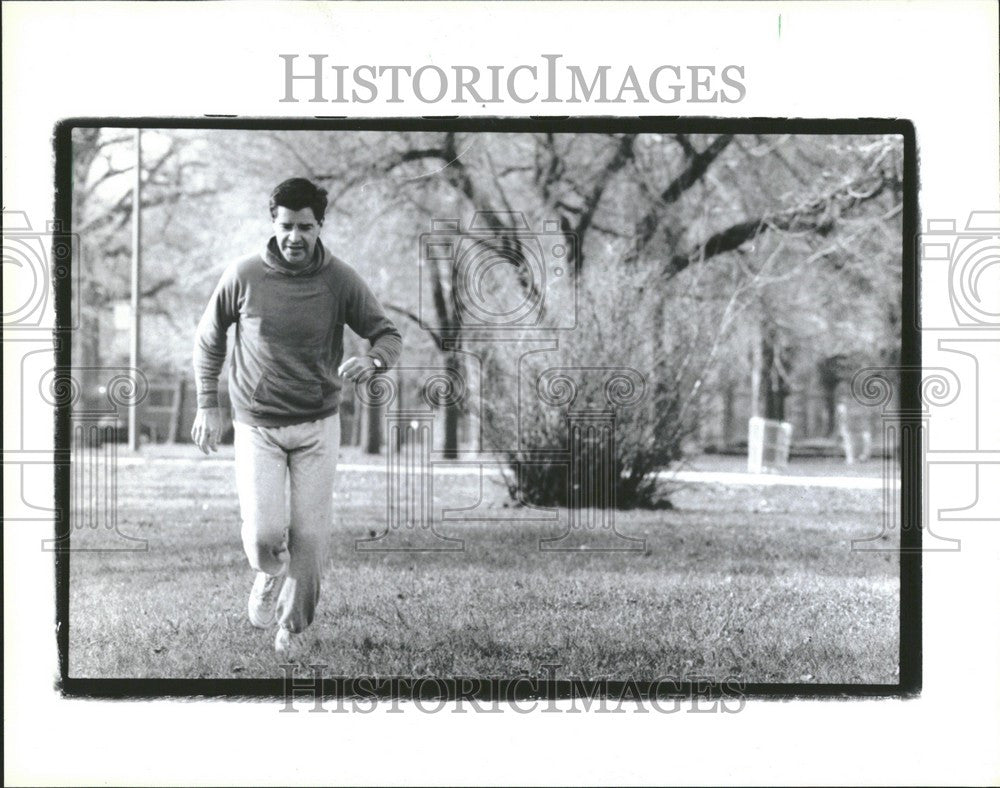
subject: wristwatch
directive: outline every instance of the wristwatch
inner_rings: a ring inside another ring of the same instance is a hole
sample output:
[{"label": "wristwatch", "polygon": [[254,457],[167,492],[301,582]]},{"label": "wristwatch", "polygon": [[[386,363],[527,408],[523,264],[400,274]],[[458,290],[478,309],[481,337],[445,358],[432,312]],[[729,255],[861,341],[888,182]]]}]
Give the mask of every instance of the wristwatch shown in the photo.
[{"label": "wristwatch", "polygon": [[378,357],[370,356],[372,360],[374,368],[379,369],[383,368],[384,365],[382,360]]}]

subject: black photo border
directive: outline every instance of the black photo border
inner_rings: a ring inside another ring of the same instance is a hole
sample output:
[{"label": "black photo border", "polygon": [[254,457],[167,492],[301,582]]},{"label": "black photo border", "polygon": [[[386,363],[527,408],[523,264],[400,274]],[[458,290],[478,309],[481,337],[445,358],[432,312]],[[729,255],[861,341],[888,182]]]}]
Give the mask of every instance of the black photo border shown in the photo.
[{"label": "black photo border", "polygon": [[[919,696],[922,686],[922,586],[921,435],[917,433],[901,457],[899,583],[899,682],[894,684],[738,683],[734,681],[608,682],[476,677],[321,677],[311,686],[302,678],[244,679],[80,678],[69,677],[71,524],[70,519],[70,471],[71,405],[56,407],[54,461],[57,544],[67,545],[54,550],[56,585],[56,639],[60,669],[56,689],[65,697],[104,699],[138,699],[179,697],[283,699],[305,692],[311,697],[385,699],[475,699],[488,702],[533,699],[581,698],[581,694],[609,699],[692,698],[910,698]],[[208,115],[190,118],[162,117],[67,118],[54,129],[55,189],[52,269],[71,270],[70,245],[57,243],[60,235],[72,233],[72,132],[74,128],[294,130],[331,131],[411,131],[637,133],[735,133],[825,135],[898,134],[903,138],[902,305],[900,363],[913,369],[921,366],[921,338],[918,320],[920,283],[916,241],[919,228],[917,144],[913,122],[903,119],[825,119],[650,116],[644,117],[461,117],[353,118],[320,115],[312,118],[266,118]],[[56,316],[54,340],[56,374],[67,374],[71,364],[72,276],[53,276]],[[900,401],[902,409],[918,409],[920,400],[918,376],[902,375]]]}]

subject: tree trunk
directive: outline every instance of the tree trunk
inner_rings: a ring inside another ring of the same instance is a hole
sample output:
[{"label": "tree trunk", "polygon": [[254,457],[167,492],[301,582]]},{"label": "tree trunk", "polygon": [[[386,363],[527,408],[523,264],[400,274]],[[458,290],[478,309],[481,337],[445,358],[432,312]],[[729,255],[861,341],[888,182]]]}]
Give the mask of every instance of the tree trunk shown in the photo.
[{"label": "tree trunk", "polygon": [[447,459],[454,459],[458,457],[458,429],[460,418],[460,408],[456,405],[448,405],[445,409],[445,434],[444,451],[443,456]]},{"label": "tree trunk", "polygon": [[824,382],[823,390],[826,419],[826,437],[832,437],[834,433],[836,422],[836,397],[837,381],[831,382]]},{"label": "tree trunk", "polygon": [[[396,392],[397,390],[396,400],[396,409],[405,408],[405,379],[402,370],[398,368],[395,370]],[[401,428],[393,431],[395,434],[395,444],[393,447],[396,452],[401,452],[403,448],[406,438],[406,430]],[[387,436],[385,440],[391,440],[391,436]]]},{"label": "tree trunk", "polygon": [[365,450],[366,454],[379,454],[382,446],[382,407],[378,405],[365,406],[367,419],[367,432]]},{"label": "tree trunk", "polygon": [[753,343],[751,357],[751,375],[750,396],[749,413],[750,417],[758,417],[763,415],[761,407],[761,397],[763,374],[762,344],[763,340],[758,336]]},{"label": "tree trunk", "polygon": [[774,395],[774,361],[774,347],[769,332],[765,331],[761,340],[761,360],[760,397],[763,407],[764,419],[776,419],[776,399]]},{"label": "tree trunk", "polygon": [[814,433],[815,415],[815,405],[814,398],[815,390],[812,382],[810,381],[801,397],[801,437],[806,438],[812,437]]},{"label": "tree trunk", "polygon": [[731,382],[725,384],[723,391],[722,426],[722,437],[721,442],[724,447],[730,445],[733,439],[734,434],[735,410],[735,385]]},{"label": "tree trunk", "polygon": [[[454,459],[458,457],[459,439],[459,426],[462,413],[462,403],[460,397],[448,395],[444,403],[444,440],[443,457],[447,459]],[[446,358],[446,366],[449,375],[452,379],[452,393],[456,393],[464,388],[463,373],[463,366],[461,358],[457,353],[449,353]]]},{"label": "tree trunk", "polygon": [[836,424],[836,409],[837,401],[836,394],[840,379],[841,356],[831,356],[820,361],[818,365],[818,378],[823,394],[825,417],[825,436],[830,438],[834,435]]},{"label": "tree trunk", "polygon": [[773,328],[768,328],[764,333],[761,345],[761,357],[762,367],[761,372],[762,398],[764,402],[765,418],[780,421],[785,421],[786,402],[790,389],[784,370],[789,365],[789,360],[780,347],[776,333]]},{"label": "tree trunk", "polygon": [[351,424],[351,430],[349,438],[349,445],[354,446],[360,446],[362,438],[362,423],[364,416],[364,407],[358,398],[354,395],[353,400],[353,406]]}]

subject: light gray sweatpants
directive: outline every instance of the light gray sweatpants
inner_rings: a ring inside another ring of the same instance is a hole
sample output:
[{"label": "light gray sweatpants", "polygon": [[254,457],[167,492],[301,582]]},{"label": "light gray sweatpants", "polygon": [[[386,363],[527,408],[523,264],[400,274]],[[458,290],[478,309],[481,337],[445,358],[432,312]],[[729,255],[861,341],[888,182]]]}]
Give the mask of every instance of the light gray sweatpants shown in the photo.
[{"label": "light gray sweatpants", "polygon": [[301,632],[312,622],[320,592],[320,576],[325,560],[325,551],[331,525],[333,486],[340,441],[340,415],[335,413],[325,419],[282,427],[257,427],[235,422],[235,466],[242,521],[242,540],[251,568],[273,575],[287,570],[287,576],[277,603],[278,624],[293,632]]}]

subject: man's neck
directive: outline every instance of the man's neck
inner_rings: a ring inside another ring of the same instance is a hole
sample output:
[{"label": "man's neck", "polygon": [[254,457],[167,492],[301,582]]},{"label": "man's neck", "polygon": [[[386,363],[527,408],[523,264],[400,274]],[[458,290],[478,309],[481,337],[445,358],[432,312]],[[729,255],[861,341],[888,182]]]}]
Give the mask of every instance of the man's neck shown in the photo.
[{"label": "man's neck", "polygon": [[324,256],[324,251],[321,241],[317,240],[311,256],[305,261],[301,263],[296,263],[288,260],[281,251],[276,242],[276,238],[272,236],[268,241],[265,254],[267,260],[272,267],[293,275],[298,275],[318,268]]}]

